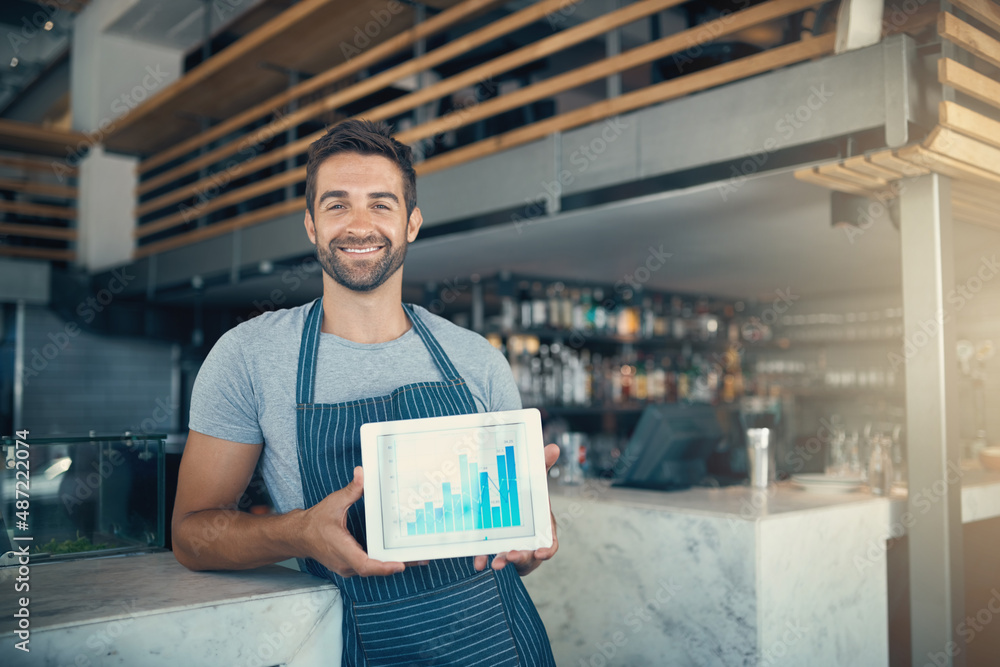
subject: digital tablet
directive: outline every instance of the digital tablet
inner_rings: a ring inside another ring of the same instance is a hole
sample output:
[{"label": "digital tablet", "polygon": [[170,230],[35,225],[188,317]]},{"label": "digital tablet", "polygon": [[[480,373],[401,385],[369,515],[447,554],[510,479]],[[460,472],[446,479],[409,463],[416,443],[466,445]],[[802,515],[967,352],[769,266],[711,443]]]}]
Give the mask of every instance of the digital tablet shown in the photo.
[{"label": "digital tablet", "polygon": [[521,410],[370,423],[361,426],[361,440],[368,556],[379,560],[405,562],[493,554],[514,550],[533,550],[553,545],[540,414],[535,408]]}]

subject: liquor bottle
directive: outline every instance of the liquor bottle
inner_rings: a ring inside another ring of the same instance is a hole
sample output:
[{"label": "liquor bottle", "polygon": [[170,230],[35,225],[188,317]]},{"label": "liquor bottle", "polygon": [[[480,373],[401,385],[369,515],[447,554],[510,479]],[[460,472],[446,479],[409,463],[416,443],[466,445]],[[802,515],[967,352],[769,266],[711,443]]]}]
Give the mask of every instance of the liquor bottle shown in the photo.
[{"label": "liquor bottle", "polygon": [[575,400],[576,404],[584,406],[589,405],[593,402],[593,366],[590,351],[586,349],[582,349],[580,355],[580,371],[576,387]]},{"label": "liquor bottle", "polygon": [[653,306],[654,320],[653,335],[657,338],[662,338],[667,336],[669,322],[664,309],[663,296],[658,294],[653,297]]},{"label": "liquor bottle", "polygon": [[498,293],[500,297],[501,305],[500,323],[501,331],[505,333],[510,333],[515,329],[516,323],[516,316],[514,300],[514,285],[511,279],[511,274],[506,271],[501,271],[498,278]]},{"label": "liquor bottle", "polygon": [[639,335],[645,339],[650,339],[655,336],[656,322],[655,312],[653,308],[653,301],[651,297],[646,296],[642,298],[641,321]]},{"label": "liquor bottle", "polygon": [[541,282],[536,282],[532,284],[531,311],[531,325],[535,328],[545,328],[548,322],[547,315],[547,304]]},{"label": "liquor bottle", "polygon": [[550,284],[546,290],[547,303],[548,323],[548,327],[558,330],[563,328],[562,318],[561,320],[562,311],[561,302],[564,285],[560,282]]},{"label": "liquor bottle", "polygon": [[686,335],[686,324],[683,318],[683,310],[681,298],[673,295],[670,302],[670,315],[671,335],[673,339],[678,340],[684,339]]},{"label": "liquor bottle", "polygon": [[611,402],[616,405],[621,403],[623,398],[623,378],[622,367],[617,359],[613,359],[609,364],[608,374],[610,381],[610,393],[609,397]]},{"label": "liquor bottle", "polygon": [[623,360],[621,368],[621,402],[629,403],[635,399],[635,366]]},{"label": "liquor bottle", "polygon": [[559,302],[560,308],[560,315],[561,329],[570,330],[574,328],[573,321],[573,307],[575,302],[579,300],[579,291],[567,288],[562,291],[562,296]]},{"label": "liquor bottle", "polygon": [[649,400],[655,402],[662,402],[666,401],[667,391],[666,371],[662,364],[654,364],[652,369],[649,373]]},{"label": "liquor bottle", "polygon": [[616,331],[618,335],[631,338],[637,335],[639,330],[639,321],[638,310],[633,303],[634,293],[630,290],[624,290],[619,299],[616,308]]},{"label": "liquor bottle", "polygon": [[532,328],[532,303],[529,288],[529,283],[525,282],[520,282],[519,287],[520,325],[521,329],[527,331]]},{"label": "liquor bottle", "polygon": [[634,398],[638,401],[646,402],[649,398],[648,384],[650,360],[644,360],[640,359],[636,365],[635,386]]},{"label": "liquor bottle", "polygon": [[591,293],[589,288],[584,288],[579,293],[579,298],[574,297],[574,302],[572,310],[572,329],[582,332],[590,328],[590,324],[588,317],[592,305],[591,300]]},{"label": "liquor bottle", "polygon": [[685,401],[689,397],[690,389],[690,380],[689,376],[686,372],[678,373],[677,382],[677,401]]},{"label": "liquor bottle", "polygon": [[591,393],[591,403],[596,406],[604,406],[608,401],[604,379],[604,369],[605,361],[599,353],[592,356],[590,365],[591,369],[590,377]]},{"label": "liquor bottle", "polygon": [[889,496],[893,480],[893,464],[891,456],[891,439],[887,436],[875,434],[870,437],[870,455],[867,474],[869,487],[872,493],[879,496]]},{"label": "liquor bottle", "polygon": [[604,307],[604,294],[602,288],[595,288],[593,295],[593,301],[590,313],[588,315],[588,319],[591,325],[592,330],[600,334],[606,333],[607,323],[607,314]]}]

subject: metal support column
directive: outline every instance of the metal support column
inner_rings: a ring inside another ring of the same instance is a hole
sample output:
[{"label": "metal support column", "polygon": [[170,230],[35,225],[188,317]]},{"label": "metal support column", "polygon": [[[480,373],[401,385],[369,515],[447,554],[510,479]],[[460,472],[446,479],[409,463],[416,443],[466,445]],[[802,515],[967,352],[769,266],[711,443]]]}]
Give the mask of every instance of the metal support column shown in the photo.
[{"label": "metal support column", "polygon": [[[621,29],[614,29],[605,34],[606,58],[612,58],[620,54],[622,49],[621,33]],[[606,94],[608,99],[619,97],[622,93],[622,75],[620,72],[608,76],[606,79]],[[613,0],[610,4],[610,10],[614,11],[621,8],[622,4],[621,0]]]},{"label": "metal support column", "polygon": [[15,344],[13,390],[13,432],[27,428],[23,421],[25,359],[26,349],[25,341],[26,329],[26,305],[24,299],[19,299],[16,304],[15,325]]},{"label": "metal support column", "polygon": [[909,535],[909,572],[912,658],[914,665],[932,664],[965,667],[964,641],[955,628],[964,618],[963,561],[961,505],[961,446],[958,424],[956,342],[956,315],[948,310],[944,295],[954,287],[954,269],[950,180],[936,173],[904,181],[900,197],[902,272],[905,338],[902,355],[892,365],[905,360],[908,469],[908,509],[901,519]]},{"label": "metal support column", "polygon": [[[288,89],[293,88],[299,84],[302,78],[300,74],[297,70],[288,70]],[[298,139],[297,132],[297,128],[293,126],[288,128],[285,133],[285,146],[289,145]],[[296,184],[289,184],[285,186],[284,193],[285,201],[295,199]],[[297,157],[289,156],[285,161],[285,170],[290,171],[296,168]],[[299,104],[297,99],[293,99],[288,103],[286,113],[290,115],[299,109]]]}]

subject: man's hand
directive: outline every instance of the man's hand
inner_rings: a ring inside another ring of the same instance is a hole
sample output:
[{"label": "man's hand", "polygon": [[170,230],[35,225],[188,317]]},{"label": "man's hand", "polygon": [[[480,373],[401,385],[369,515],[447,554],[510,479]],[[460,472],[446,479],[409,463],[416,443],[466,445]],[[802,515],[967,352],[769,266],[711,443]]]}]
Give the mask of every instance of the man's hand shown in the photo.
[{"label": "man's hand", "polygon": [[[525,576],[538,567],[542,562],[551,558],[558,551],[558,540],[556,532],[556,522],[551,510],[550,502],[550,514],[552,525],[553,542],[551,547],[543,548],[532,551],[524,550],[518,550],[497,554],[492,563],[492,568],[499,571],[509,563],[514,565],[521,576]],[[548,444],[544,450],[547,473],[558,459],[560,451],[557,444]],[[477,571],[481,571],[487,567],[488,556],[483,555],[475,557],[474,566]]]},{"label": "man's hand", "polygon": [[404,571],[405,565],[400,562],[385,562],[370,558],[346,527],[346,514],[348,509],[361,498],[363,491],[363,472],[361,467],[355,467],[353,480],[345,487],[331,494],[306,511],[304,539],[308,557],[313,558],[330,570],[344,577],[357,576],[386,576]]}]

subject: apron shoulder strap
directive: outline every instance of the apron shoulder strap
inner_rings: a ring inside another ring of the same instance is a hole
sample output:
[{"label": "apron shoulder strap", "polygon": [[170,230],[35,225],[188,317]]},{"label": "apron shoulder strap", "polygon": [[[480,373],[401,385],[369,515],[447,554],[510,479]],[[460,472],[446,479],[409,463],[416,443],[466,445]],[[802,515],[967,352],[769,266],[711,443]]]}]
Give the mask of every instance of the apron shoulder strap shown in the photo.
[{"label": "apron shoulder strap", "polygon": [[415,308],[410,304],[403,305],[416,331],[421,338],[431,354],[435,362],[445,379],[449,381],[455,381],[460,379],[460,375],[441,345],[431,332],[427,326],[416,313]]},{"label": "apron shoulder strap", "polygon": [[[314,392],[316,365],[323,317],[322,298],[318,298],[309,308],[306,318],[301,338],[299,354],[296,393],[296,402],[300,405],[314,403]],[[460,375],[441,345],[410,304],[403,304],[416,332],[425,345],[445,379],[449,381],[460,381]]]},{"label": "apron shoulder strap", "polygon": [[313,403],[314,382],[318,345],[321,329],[323,312],[322,307],[322,297],[316,299],[308,310],[301,338],[298,363],[296,394],[296,402],[300,405]]}]

